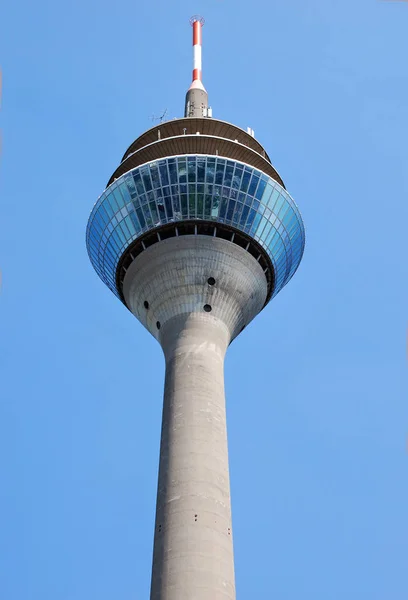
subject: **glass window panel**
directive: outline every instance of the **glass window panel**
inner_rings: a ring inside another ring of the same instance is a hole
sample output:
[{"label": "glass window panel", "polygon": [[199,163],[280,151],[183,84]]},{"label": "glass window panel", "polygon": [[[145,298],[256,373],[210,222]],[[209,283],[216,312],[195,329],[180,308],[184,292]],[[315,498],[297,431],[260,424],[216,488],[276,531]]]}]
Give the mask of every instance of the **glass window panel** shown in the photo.
[{"label": "glass window panel", "polygon": [[191,182],[195,182],[196,180],[196,157],[189,157],[187,163],[188,161],[188,181]]},{"label": "glass window panel", "polygon": [[135,212],[133,210],[129,215],[132,221],[134,228],[135,232],[138,233],[140,232],[141,228],[139,221]]},{"label": "glass window panel", "polygon": [[261,221],[258,228],[257,227],[256,235],[260,238],[261,238],[266,225],[267,225],[268,222],[266,218],[264,217],[262,217]]},{"label": "glass window panel", "polygon": [[250,231],[252,235],[256,232],[260,223],[262,217],[261,216],[259,213],[260,212],[256,212],[252,223]]},{"label": "glass window panel", "polygon": [[268,219],[270,218],[271,214],[272,214],[270,209],[265,207],[264,212],[264,216]]},{"label": "glass window panel", "polygon": [[116,187],[113,191],[114,196],[119,208],[120,209],[124,207],[125,203],[121,193],[118,187]]},{"label": "glass window panel", "polygon": [[203,157],[198,157],[197,160],[197,181],[200,182],[204,182],[205,178],[205,158]]},{"label": "glass window panel", "polygon": [[211,216],[211,212],[212,196],[211,194],[205,194],[205,200],[204,215],[207,219],[208,218]]},{"label": "glass window panel", "polygon": [[252,170],[245,168],[244,171],[241,184],[241,189],[243,192],[247,192],[252,173]]},{"label": "glass window panel", "polygon": [[233,165],[228,164],[225,169],[224,184],[226,186],[231,186],[232,182],[234,167]]},{"label": "glass window panel", "polygon": [[173,207],[174,213],[176,217],[182,216],[181,215],[180,197],[178,193],[176,194],[173,193],[172,197]]},{"label": "glass window panel", "polygon": [[139,170],[137,170],[133,172],[133,177],[136,188],[138,194],[143,194],[146,192],[145,191],[142,180]]},{"label": "glass window panel", "polygon": [[285,202],[285,198],[281,195],[279,195],[278,199],[277,199],[273,208],[273,211],[275,215],[278,215],[281,208]]},{"label": "glass window panel", "polygon": [[105,209],[103,203],[99,208],[97,213],[102,220],[105,226],[109,223],[110,219],[110,218],[106,210]]},{"label": "glass window panel", "polygon": [[213,217],[217,217],[218,215],[220,200],[220,196],[218,195],[214,195],[213,198],[212,206],[211,211],[211,216]]},{"label": "glass window panel", "polygon": [[152,219],[148,204],[145,204],[142,208],[146,223],[146,224],[147,227],[151,227],[153,223],[152,224]]},{"label": "glass window panel", "polygon": [[226,186],[222,187],[222,197],[228,199],[230,194],[230,187],[224,187]]},{"label": "glass window panel", "polygon": [[170,177],[170,183],[173,184],[177,184],[178,180],[177,167],[175,159],[169,159],[168,164],[169,171]]},{"label": "glass window panel", "polygon": [[119,250],[119,247],[113,232],[108,241],[107,244],[106,248],[110,248],[109,249],[114,256],[118,254]]},{"label": "glass window panel", "polygon": [[283,222],[283,219],[289,210],[291,215],[293,212],[291,209],[289,204],[285,201],[281,208],[280,208],[278,216],[281,222]]},{"label": "glass window panel", "polygon": [[206,182],[208,183],[212,183],[214,182],[215,174],[215,159],[209,159],[208,157],[207,161],[206,176]]},{"label": "glass window panel", "polygon": [[237,202],[236,204],[236,208],[233,217],[233,223],[236,224],[239,222],[240,218],[242,213],[243,205],[241,202]]},{"label": "glass window panel", "polygon": [[119,183],[119,186],[122,196],[124,199],[125,204],[131,203],[132,199],[127,186],[123,180]]},{"label": "glass window panel", "polygon": [[189,184],[189,216],[193,218],[196,214],[196,199],[195,184]]},{"label": "glass window panel", "polygon": [[140,202],[138,198],[135,198],[132,203],[134,210],[135,210],[140,206]]},{"label": "glass window panel", "polygon": [[126,225],[128,228],[132,236],[133,235],[137,232],[136,231],[135,228],[134,228],[132,220],[131,220],[129,215],[125,217],[125,221]]},{"label": "glass window panel", "polygon": [[172,219],[173,215],[173,209],[170,195],[165,198],[165,205],[167,216],[168,219]]},{"label": "glass window panel", "polygon": [[274,188],[270,182],[268,182],[265,188],[261,201],[263,204],[267,206],[269,202],[270,198]]},{"label": "glass window panel", "polygon": [[101,237],[105,228],[105,224],[99,214],[100,213],[95,213],[93,220],[93,229],[98,233]]},{"label": "glass window panel", "polygon": [[178,174],[179,182],[182,183],[186,183],[187,179],[187,174],[186,159],[184,158],[178,158]]},{"label": "glass window panel", "polygon": [[227,204],[228,206],[228,201],[226,198],[222,198],[222,199],[219,212],[219,217],[220,219],[224,219],[226,214]]},{"label": "glass window panel", "polygon": [[240,223],[242,229],[244,228],[248,215],[250,208],[249,210],[249,206],[245,205],[244,205],[239,223]]},{"label": "glass window panel", "polygon": [[121,227],[126,239],[125,240],[126,243],[131,235],[131,233],[128,228],[126,223],[125,219],[123,219],[120,224],[120,228]]},{"label": "glass window panel", "polygon": [[166,220],[166,213],[165,209],[164,202],[163,200],[157,202],[157,209],[160,221],[163,222]]},{"label": "glass window panel", "polygon": [[119,239],[118,242],[120,245],[121,248],[122,246],[122,245],[126,243],[127,239],[127,236],[126,236],[121,228],[122,227],[118,224],[115,230],[115,234],[117,235]]},{"label": "glass window panel", "polygon": [[166,161],[159,161],[159,169],[161,181],[161,185],[164,186],[168,186],[170,182],[169,183],[169,179]]},{"label": "glass window panel", "polygon": [[215,184],[221,185],[223,181],[225,166],[225,160],[219,159],[217,159],[216,166]]},{"label": "glass window panel", "polygon": [[93,245],[97,248],[99,247],[100,241],[102,234],[103,233],[98,231],[93,227],[90,233],[90,239]]},{"label": "glass window panel", "polygon": [[150,202],[149,205],[152,218],[152,221],[153,225],[157,225],[159,222],[159,217],[156,204],[155,202]]},{"label": "glass window panel", "polygon": [[143,230],[146,226],[146,222],[142,208],[137,208],[136,211],[138,218],[138,219]]},{"label": "glass window panel", "polygon": [[198,218],[202,218],[203,217],[204,199],[204,194],[202,193],[198,193],[197,191],[197,204],[196,215]]},{"label": "glass window panel", "polygon": [[266,240],[271,230],[272,226],[273,225],[269,222],[267,222],[265,227],[261,235],[261,239],[266,242]]},{"label": "glass window panel", "polygon": [[227,222],[231,222],[236,205],[236,201],[231,199],[230,200],[228,206],[226,217]]},{"label": "glass window panel", "polygon": [[107,213],[109,217],[109,221],[113,216],[114,214],[114,212],[109,202],[107,201],[106,200],[103,204],[103,206]]},{"label": "glass window panel", "polygon": [[248,214],[247,221],[245,225],[244,230],[247,232],[249,232],[251,228],[254,221],[255,217],[257,214],[256,210],[255,210],[251,208]]},{"label": "glass window panel", "polygon": [[144,185],[146,191],[151,191],[152,189],[152,184],[149,170],[147,166],[145,166],[140,168],[140,172]]},{"label": "glass window panel", "polygon": [[181,206],[181,211],[182,215],[184,218],[188,218],[188,211],[187,194],[180,194]]},{"label": "glass window panel", "polygon": [[114,213],[116,213],[119,209],[119,207],[112,193],[109,193],[106,198],[106,199],[110,204]]},{"label": "glass window panel", "polygon": [[158,167],[156,163],[152,163],[149,165],[151,178],[152,179],[153,189],[156,189],[162,186],[161,185],[159,174]]},{"label": "glass window panel", "polygon": [[133,199],[137,194],[137,192],[133,177],[129,174],[125,174],[123,184],[128,190],[129,194]]},{"label": "glass window panel", "polygon": [[241,167],[237,167],[235,170],[234,175],[232,181],[232,188],[236,190],[239,190],[242,176],[243,170],[243,168]]},{"label": "glass window panel", "polygon": [[256,198],[259,200],[261,200],[266,187],[266,183],[264,180],[264,178],[261,178],[256,193]]},{"label": "glass window panel", "polygon": [[274,207],[278,198],[279,198],[280,194],[278,189],[276,188],[274,188],[272,192],[271,196],[268,202],[268,206],[270,207],[272,211],[274,211]]},{"label": "glass window panel", "polygon": [[260,177],[254,173],[251,180],[248,191],[249,196],[253,196],[257,187]]}]

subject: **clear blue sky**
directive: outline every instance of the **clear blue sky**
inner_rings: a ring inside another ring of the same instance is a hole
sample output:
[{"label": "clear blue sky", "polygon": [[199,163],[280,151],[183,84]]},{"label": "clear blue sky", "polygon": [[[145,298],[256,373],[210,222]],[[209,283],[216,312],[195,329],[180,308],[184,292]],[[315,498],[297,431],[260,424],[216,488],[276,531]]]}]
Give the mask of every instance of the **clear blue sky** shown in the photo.
[{"label": "clear blue sky", "polygon": [[0,597],[5,600],[147,600],[149,589],[164,366],[160,347],[95,276],[85,250],[85,227],[90,210],[129,143],[151,125],[150,116],[167,108],[170,117],[181,116],[192,65],[190,15],[204,13],[204,78],[215,117],[255,130],[300,208],[305,222],[307,239],[304,260],[293,280],[228,350],[226,380],[238,600],[406,600],[408,596],[408,528],[406,335],[408,282],[407,263],[408,3],[372,0],[258,0],[234,3],[230,0],[180,1],[75,0],[68,2],[14,0],[1,7],[0,59],[3,70],[3,101],[0,115],[3,143],[0,171],[0,259],[3,281],[0,302],[1,413],[0,418]]}]

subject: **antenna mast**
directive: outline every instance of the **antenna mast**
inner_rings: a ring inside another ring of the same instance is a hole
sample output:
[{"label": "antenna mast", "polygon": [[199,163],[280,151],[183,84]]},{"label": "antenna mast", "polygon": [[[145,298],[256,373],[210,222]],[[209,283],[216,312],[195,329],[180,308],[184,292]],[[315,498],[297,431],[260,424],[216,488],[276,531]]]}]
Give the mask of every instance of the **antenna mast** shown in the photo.
[{"label": "antenna mast", "polygon": [[211,110],[208,106],[208,95],[202,82],[202,28],[205,22],[203,17],[196,15],[189,19],[193,29],[193,63],[192,82],[186,95],[185,110],[185,117],[206,117],[211,116]]}]

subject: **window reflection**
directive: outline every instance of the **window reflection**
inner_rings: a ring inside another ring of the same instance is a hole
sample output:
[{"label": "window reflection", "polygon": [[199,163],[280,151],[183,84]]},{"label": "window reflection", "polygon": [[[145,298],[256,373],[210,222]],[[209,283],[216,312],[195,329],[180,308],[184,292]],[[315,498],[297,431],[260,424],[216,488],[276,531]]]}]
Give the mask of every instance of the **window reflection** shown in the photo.
[{"label": "window reflection", "polygon": [[299,211],[287,192],[275,181],[248,165],[223,158],[191,155],[161,159],[135,169],[119,178],[103,193],[93,209],[87,228],[87,245],[91,261],[99,275],[115,293],[116,267],[124,250],[136,238],[150,229],[179,219],[208,219],[226,223],[251,235],[265,248],[275,268],[276,283],[275,294],[291,278],[299,263],[304,248],[304,232]]}]

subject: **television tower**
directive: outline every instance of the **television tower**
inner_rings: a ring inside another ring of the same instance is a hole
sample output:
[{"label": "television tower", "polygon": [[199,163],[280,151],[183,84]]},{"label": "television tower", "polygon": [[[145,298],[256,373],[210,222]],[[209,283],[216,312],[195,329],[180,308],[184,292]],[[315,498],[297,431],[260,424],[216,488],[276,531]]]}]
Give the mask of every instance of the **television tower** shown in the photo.
[{"label": "television tower", "polygon": [[166,365],[151,590],[150,600],[235,600],[234,568],[224,382],[224,358],[228,346],[291,278],[299,265],[304,250],[304,227],[300,214],[263,146],[256,140],[252,129],[244,130],[227,122],[214,119],[202,80],[201,47],[203,18],[192,17],[194,61],[192,82],[187,92],[184,118],[162,122],[144,133],[130,145],[91,212],[86,233],[87,248],[92,265],[101,279],[158,341],[163,349]]}]

